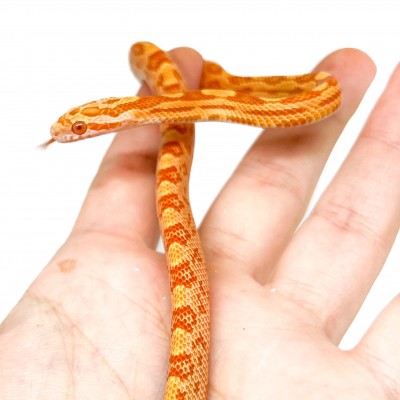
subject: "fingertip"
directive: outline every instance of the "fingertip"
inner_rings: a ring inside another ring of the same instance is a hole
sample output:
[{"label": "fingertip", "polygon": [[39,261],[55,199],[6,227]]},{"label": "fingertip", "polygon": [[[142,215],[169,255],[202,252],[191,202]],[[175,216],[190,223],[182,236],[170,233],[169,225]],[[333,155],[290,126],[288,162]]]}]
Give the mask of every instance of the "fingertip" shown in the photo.
[{"label": "fingertip", "polygon": [[332,73],[343,87],[344,91],[348,87],[354,87],[355,85],[365,91],[375,77],[377,68],[374,62],[368,54],[356,48],[344,48],[335,51],[323,59],[316,68],[316,70],[324,70]]},{"label": "fingertip", "polygon": [[193,49],[188,47],[182,47],[171,50],[169,53],[174,62],[177,64],[179,69],[182,73],[190,90],[197,89],[199,86],[201,78],[204,60],[200,53]]},{"label": "fingertip", "polygon": [[332,74],[338,80],[342,93],[342,103],[335,119],[341,121],[347,121],[356,110],[359,104],[373,80],[376,74],[376,66],[373,60],[364,52],[358,49],[352,48],[343,48],[333,52],[323,59],[314,70],[321,71],[326,71]]},{"label": "fingertip", "polygon": [[373,77],[376,73],[376,65],[369,55],[361,50],[354,48],[343,48],[335,51],[330,54],[321,61],[315,69],[319,70],[323,69],[332,72],[334,71],[343,76],[345,72],[356,71],[362,75],[368,75]]}]

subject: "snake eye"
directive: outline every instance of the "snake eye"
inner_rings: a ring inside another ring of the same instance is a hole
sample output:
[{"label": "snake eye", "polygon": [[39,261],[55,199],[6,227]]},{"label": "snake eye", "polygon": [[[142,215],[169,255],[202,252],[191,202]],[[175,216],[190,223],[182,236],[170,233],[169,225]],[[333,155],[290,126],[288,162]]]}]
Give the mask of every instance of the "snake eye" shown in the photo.
[{"label": "snake eye", "polygon": [[77,135],[83,135],[87,130],[87,126],[85,122],[81,121],[78,121],[74,123],[71,128],[72,132]]}]

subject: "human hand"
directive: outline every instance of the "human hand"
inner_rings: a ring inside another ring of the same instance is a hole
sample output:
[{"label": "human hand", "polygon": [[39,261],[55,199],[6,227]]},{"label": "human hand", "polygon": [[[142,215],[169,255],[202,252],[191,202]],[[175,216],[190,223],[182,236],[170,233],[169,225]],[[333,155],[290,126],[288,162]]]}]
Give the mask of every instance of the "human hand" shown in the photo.
[{"label": "human hand", "polygon": [[[331,55],[317,68],[331,71],[340,81],[344,94],[343,106],[333,117],[314,125],[283,130],[269,130],[260,136],[212,206],[200,229],[210,275],[212,328],[209,399],[386,399],[399,398],[400,367],[399,298],[394,298],[355,349],[345,352],[336,347],[354,317],[382,266],[399,228],[400,173],[398,152],[400,117],[400,67],[396,72],[345,163],[305,223],[296,231],[325,162],[338,136],[360,101],[374,74],[374,66],[365,55],[355,50],[342,50]],[[71,235],[0,327],[0,399],[17,400],[30,398],[51,399],[162,399],[168,360],[170,321],[169,287],[164,256],[154,251],[158,236],[154,194],[154,172],[159,138],[158,127],[146,126],[116,136],[99,169]],[[200,56],[186,48],[172,53],[192,88],[199,80],[202,62]]]}]

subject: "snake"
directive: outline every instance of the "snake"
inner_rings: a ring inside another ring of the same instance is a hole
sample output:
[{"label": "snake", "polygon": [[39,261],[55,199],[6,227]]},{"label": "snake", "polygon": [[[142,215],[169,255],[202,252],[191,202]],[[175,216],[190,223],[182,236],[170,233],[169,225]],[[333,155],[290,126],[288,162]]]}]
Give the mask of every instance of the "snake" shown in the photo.
[{"label": "snake", "polygon": [[148,84],[153,94],[148,96],[111,97],[89,102],[65,112],[50,128],[51,139],[45,145],[55,142],[68,143],[147,124],[160,124],[161,140],[157,159],[156,178],[156,202],[161,236],[163,240],[169,277],[172,309],[170,353],[164,400],[206,400],[209,387],[210,330],[210,311],[209,288],[205,258],[189,201],[189,178],[194,148],[194,122],[215,121],[239,123],[262,128],[279,128],[292,127],[318,121],[330,115],[339,108],[342,96],[338,81],[329,73],[321,71],[300,75],[288,76],[248,77],[231,75],[215,62],[204,61],[199,89],[189,91],[179,69],[167,52],[148,42],[138,42],[131,47],[129,59],[132,71],[141,80]]}]

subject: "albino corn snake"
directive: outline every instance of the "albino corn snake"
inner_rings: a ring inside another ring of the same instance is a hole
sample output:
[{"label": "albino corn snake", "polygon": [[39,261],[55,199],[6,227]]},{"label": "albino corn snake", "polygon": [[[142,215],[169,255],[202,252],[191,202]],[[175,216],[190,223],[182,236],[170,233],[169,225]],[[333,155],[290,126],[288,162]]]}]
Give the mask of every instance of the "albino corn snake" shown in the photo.
[{"label": "albino corn snake", "polygon": [[259,127],[290,127],[317,121],[329,115],[339,107],[341,100],[341,92],[337,81],[329,73],[320,72],[296,76],[268,77],[238,77],[229,74],[214,62],[205,62],[200,89],[188,91],[179,71],[167,54],[151,43],[141,42],[132,46],[130,54],[131,67],[136,75],[147,83],[156,95],[139,97],[109,98],[91,102],[70,110],[58,119],[51,127],[51,138],[46,144],[56,141],[62,143],[80,140],[145,124],[161,124],[162,136],[156,172],[156,191],[158,216],[168,264],[173,307],[171,334],[171,347],[165,399],[205,400],[207,396],[210,341],[210,313],[207,272],[199,238],[190,207],[188,189],[189,177],[194,145],[194,121],[223,121],[241,123]]}]

